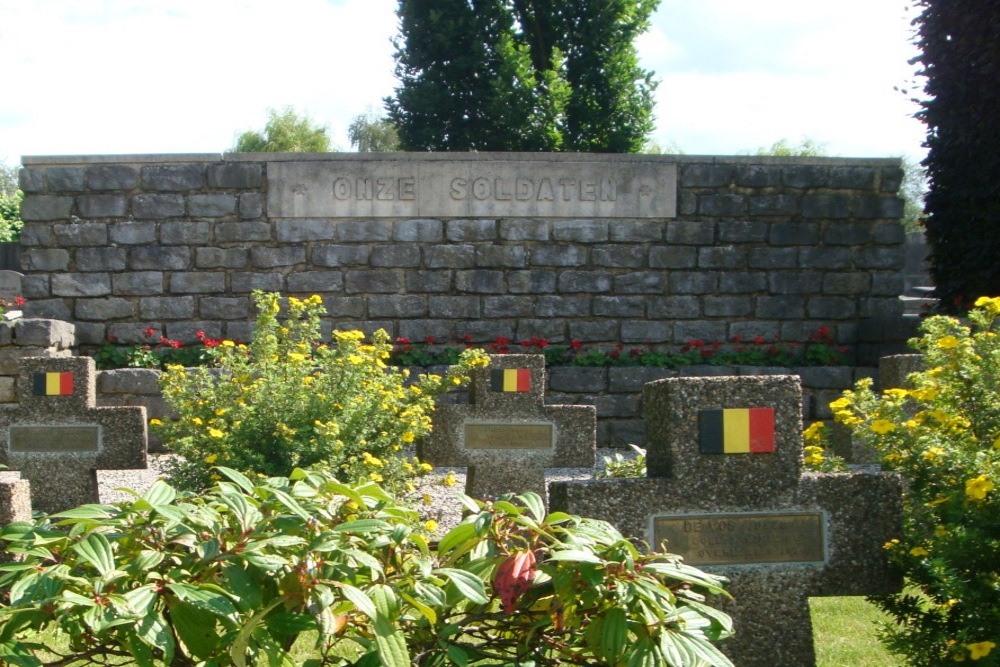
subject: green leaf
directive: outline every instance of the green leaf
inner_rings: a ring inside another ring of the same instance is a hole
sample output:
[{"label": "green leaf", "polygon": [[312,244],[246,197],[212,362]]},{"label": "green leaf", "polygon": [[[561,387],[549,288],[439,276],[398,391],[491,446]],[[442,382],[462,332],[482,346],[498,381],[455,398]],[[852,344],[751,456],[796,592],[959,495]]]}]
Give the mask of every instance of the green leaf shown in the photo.
[{"label": "green leaf", "polygon": [[548,525],[557,525],[557,524],[575,520],[575,516],[559,511],[548,514],[545,518],[544,523]]},{"label": "green leaf", "polygon": [[[460,546],[465,546],[462,550],[463,553],[472,547],[475,543],[477,537],[475,525],[469,522],[463,522],[453,528],[439,541],[438,548],[439,555],[443,557],[455,550]],[[451,554],[450,559],[454,560],[458,556]]]},{"label": "green leaf", "polygon": [[623,653],[628,642],[628,635],[627,620],[625,610],[620,607],[613,607],[604,616],[603,631],[601,635],[601,650],[604,657],[611,664],[616,664]]},{"label": "green leaf", "polygon": [[528,492],[514,496],[522,502],[531,513],[537,521],[542,521],[545,519],[545,508],[540,496],[536,493],[532,492]]},{"label": "green leaf", "polygon": [[591,552],[577,549],[565,549],[567,550],[551,551],[547,559],[549,561],[564,561],[590,563],[599,565],[604,563],[602,560]]},{"label": "green leaf", "polygon": [[359,589],[347,584],[343,584],[339,587],[345,598],[351,601],[357,608],[360,611],[369,617],[373,622],[377,620],[377,609],[373,601],[364,592]]},{"label": "green leaf", "polygon": [[157,480],[141,498],[146,501],[153,507],[157,507],[170,504],[176,499],[177,493],[173,487],[161,480]]},{"label": "green leaf", "polygon": [[287,509],[305,521],[311,520],[311,515],[307,512],[302,507],[291,495],[279,489],[274,488],[270,488],[269,492],[275,496]]},{"label": "green leaf", "polygon": [[200,659],[207,659],[216,651],[221,638],[216,631],[215,619],[212,614],[189,603],[177,601],[169,605],[171,623],[178,638],[188,655]]},{"label": "green leaf", "polygon": [[393,590],[389,587],[383,584],[378,584],[371,587],[368,594],[375,606],[378,616],[390,620],[390,622],[394,621],[399,612],[399,602]]},{"label": "green leaf", "polygon": [[345,522],[333,527],[332,531],[339,532],[364,533],[379,531],[379,532],[391,530],[391,524],[381,520],[375,519],[360,519],[358,520]]},{"label": "green leaf", "polygon": [[425,617],[432,626],[436,625],[437,621],[437,614],[432,607],[426,605],[406,593],[400,592],[400,596],[415,608],[419,613]]},{"label": "green leaf", "polygon": [[73,545],[73,549],[87,562],[94,566],[102,576],[114,570],[114,558],[110,544],[103,534],[96,532],[91,532],[82,540]]},{"label": "green leaf", "polygon": [[[656,649],[652,643],[647,638],[643,638],[634,644],[634,648],[628,661],[627,667],[662,667],[662,662]],[[668,665],[683,665],[684,663],[680,661],[679,656],[673,661],[666,655]]]},{"label": "green leaf", "polygon": [[8,641],[0,644],[0,656],[4,664],[15,665],[21,667],[42,667],[44,663],[30,653],[20,642],[14,641]]},{"label": "green leaf", "polygon": [[220,473],[242,488],[247,494],[253,494],[255,486],[244,474],[236,470],[223,466],[216,466],[216,468]]},{"label": "green leaf", "polygon": [[237,610],[226,591],[213,584],[200,584],[196,585],[183,583],[171,583],[166,586],[181,600],[188,602],[197,607],[213,614],[224,617],[237,614]]},{"label": "green leaf", "polygon": [[379,657],[385,667],[410,667],[410,660],[404,634],[401,630],[397,629],[393,623],[387,619],[379,619],[374,625],[376,644]]},{"label": "green leaf", "polygon": [[224,578],[224,587],[236,596],[239,608],[244,612],[248,612],[262,605],[265,585],[260,576],[258,570],[247,571],[241,564],[231,561],[222,564],[221,570]]},{"label": "green leaf", "polygon": [[446,576],[456,587],[465,598],[476,604],[487,604],[489,600],[485,593],[485,589],[484,582],[477,576],[467,571],[451,568],[440,568],[434,571],[435,573]]},{"label": "green leaf", "polygon": [[153,604],[157,598],[156,585],[152,584],[148,584],[128,591],[122,596],[127,603],[130,609],[140,616],[144,615],[150,612]]},{"label": "green leaf", "polygon": [[731,661],[720,651],[706,639],[694,637],[684,632],[672,633],[674,641],[681,645],[686,647],[688,651],[699,659],[714,667],[733,667]]},{"label": "green leaf", "polygon": [[365,507],[366,505],[362,496],[349,486],[335,482],[324,482],[321,487],[322,492],[345,496],[360,507]]},{"label": "green leaf", "polygon": [[454,663],[460,667],[465,667],[468,665],[469,655],[460,647],[453,644],[449,644],[446,649],[447,657]]},{"label": "green leaf", "polygon": [[117,510],[112,506],[96,504],[85,504],[72,509],[50,515],[54,519],[106,519],[112,517]]}]

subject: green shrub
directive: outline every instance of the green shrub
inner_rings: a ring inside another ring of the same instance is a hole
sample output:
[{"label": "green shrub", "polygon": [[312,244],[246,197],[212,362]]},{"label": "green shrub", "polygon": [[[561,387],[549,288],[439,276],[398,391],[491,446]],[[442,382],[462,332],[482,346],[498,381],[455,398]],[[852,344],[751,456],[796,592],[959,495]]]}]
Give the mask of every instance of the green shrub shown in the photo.
[{"label": "green shrub", "polygon": [[890,559],[902,569],[915,592],[876,598],[876,604],[892,616],[896,623],[884,627],[884,638],[891,651],[904,655],[910,665],[928,665],[970,659],[985,665],[1000,665],[1000,651],[992,651],[1000,642],[1000,504],[995,486],[1000,476],[1000,336],[1000,299],[980,298],[968,317],[969,327],[950,317],[930,317],[922,326],[922,337],[910,342],[923,356],[927,370],[909,375],[911,389],[891,388],[876,396],[869,381],[858,382],[856,388],[831,404],[836,419],[851,428],[855,437],[874,445],[890,467],[902,473],[908,481],[904,502],[904,533],[885,545]]},{"label": "green shrub", "polygon": [[13,242],[19,239],[23,223],[20,217],[20,208],[23,197],[23,193],[19,190],[9,195],[0,192],[0,242]]},{"label": "green shrub", "polygon": [[640,478],[646,476],[646,450],[630,443],[629,447],[634,451],[634,456],[627,457],[617,452],[611,457],[603,457],[604,465],[595,470],[592,476],[596,479],[617,478]]},{"label": "green shrub", "polygon": [[110,656],[148,667],[156,660],[175,665],[295,665],[289,648],[315,636],[309,664],[405,667],[411,665],[731,664],[709,643],[730,634],[729,618],[703,604],[705,594],[720,593],[720,578],[685,565],[670,555],[642,554],[608,524],[557,513],[544,516],[540,499],[532,493],[519,496],[523,507],[504,500],[489,504],[463,499],[471,513],[435,545],[416,527],[416,511],[398,504],[372,482],[356,487],[339,484],[330,474],[295,471],[292,477],[252,480],[231,469],[219,469],[228,478],[203,494],[180,494],[162,481],[134,500],[112,506],[88,505],[30,523],[10,523],[0,534],[22,561],[1,567],[0,590],[9,603],[0,610],[0,661],[30,667],[41,666],[41,651],[57,655],[58,664],[101,664]]},{"label": "green shrub", "polygon": [[305,300],[288,298],[288,319],[279,322],[279,295],[256,292],[255,299],[259,315],[252,342],[248,346],[224,340],[216,349],[218,369],[171,367],[160,377],[163,396],[180,418],[166,421],[152,420],[154,432],[163,437],[173,451],[181,455],[171,471],[172,482],[187,489],[210,486],[213,465],[222,465],[246,472],[267,475],[288,475],[295,467],[328,466],[343,480],[366,478],[397,488],[422,467],[417,461],[401,457],[403,449],[430,430],[434,397],[467,381],[469,369],[489,362],[482,351],[468,350],[446,376],[422,375],[410,385],[407,371],[385,366],[391,347],[387,333],[377,331],[369,345],[360,331],[335,331],[333,345],[319,344],[319,318],[323,311],[318,295]]}]

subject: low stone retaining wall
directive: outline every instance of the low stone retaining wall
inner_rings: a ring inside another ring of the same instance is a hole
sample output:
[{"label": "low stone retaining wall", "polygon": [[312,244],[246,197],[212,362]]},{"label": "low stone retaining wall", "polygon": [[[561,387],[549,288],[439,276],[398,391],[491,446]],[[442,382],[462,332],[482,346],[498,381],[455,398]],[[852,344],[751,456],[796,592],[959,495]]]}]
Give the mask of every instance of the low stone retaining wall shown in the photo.
[{"label": "low stone retaining wall", "polygon": [[[803,418],[806,424],[816,420],[827,420],[831,417],[828,404],[862,377],[877,377],[878,369],[865,367],[858,368],[845,366],[828,367],[691,366],[674,369],[651,367],[565,367],[549,367],[547,374],[546,403],[592,405],[598,408],[598,447],[622,447],[629,443],[644,444],[644,430],[641,408],[642,387],[646,383],[665,378],[682,376],[771,375],[796,374],[803,380]],[[97,372],[98,404],[103,406],[144,405],[150,418],[164,418],[169,411],[158,387],[159,371],[143,369],[117,369]],[[150,451],[165,451],[162,444],[151,438]],[[438,369],[414,368],[414,374]]]}]

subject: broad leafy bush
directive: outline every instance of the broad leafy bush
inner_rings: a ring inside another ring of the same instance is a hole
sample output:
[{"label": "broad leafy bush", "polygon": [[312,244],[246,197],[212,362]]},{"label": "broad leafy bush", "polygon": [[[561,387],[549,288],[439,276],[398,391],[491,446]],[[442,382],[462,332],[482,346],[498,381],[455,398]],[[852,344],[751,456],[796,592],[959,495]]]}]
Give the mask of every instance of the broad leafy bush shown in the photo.
[{"label": "broad leafy bush", "polygon": [[202,494],[180,493],[161,481],[129,503],[85,506],[30,523],[10,523],[1,534],[21,562],[4,566],[0,589],[10,604],[0,609],[0,659],[10,664],[36,667],[43,649],[69,664],[119,656],[140,667],[151,667],[156,660],[175,665],[358,665],[371,666],[524,664],[730,665],[710,642],[730,634],[729,618],[703,604],[703,594],[720,592],[720,579],[685,565],[668,555],[644,555],[606,523],[556,513],[545,516],[536,495],[518,496],[524,506],[503,500],[488,505],[465,499],[470,514],[435,545],[417,528],[416,511],[399,505],[375,484],[343,485],[327,474],[295,471],[291,478],[250,479],[228,468],[218,470],[228,478]]},{"label": "broad leafy bush", "polygon": [[396,487],[420,469],[420,463],[400,457],[403,449],[430,429],[434,397],[467,381],[469,369],[489,362],[484,352],[467,350],[446,376],[422,375],[411,384],[406,370],[385,366],[391,347],[387,334],[378,331],[368,345],[360,331],[334,332],[334,344],[319,344],[321,305],[318,295],[305,300],[288,298],[288,318],[279,322],[280,303],[277,293],[255,293],[259,315],[252,342],[247,346],[225,340],[216,348],[218,369],[171,367],[160,377],[164,397],[180,418],[152,424],[155,430],[183,458],[174,465],[171,481],[186,488],[202,488],[211,484],[212,465],[223,465],[249,473],[286,476],[296,467],[329,465],[340,479],[355,480],[364,477]]},{"label": "broad leafy bush", "polygon": [[888,388],[879,396],[872,391],[870,381],[863,381],[831,405],[836,419],[851,428],[855,437],[873,444],[891,467],[901,472],[907,479],[904,533],[886,545],[887,552],[918,592],[877,598],[876,603],[897,621],[883,630],[889,649],[904,655],[911,665],[928,665],[970,659],[985,665],[1000,665],[1000,651],[993,651],[1000,641],[1000,502],[995,486],[1000,475],[1000,299],[979,298],[968,317],[970,327],[951,317],[935,316],[925,321],[921,337],[910,342],[923,356],[927,370],[908,376],[912,389]]}]

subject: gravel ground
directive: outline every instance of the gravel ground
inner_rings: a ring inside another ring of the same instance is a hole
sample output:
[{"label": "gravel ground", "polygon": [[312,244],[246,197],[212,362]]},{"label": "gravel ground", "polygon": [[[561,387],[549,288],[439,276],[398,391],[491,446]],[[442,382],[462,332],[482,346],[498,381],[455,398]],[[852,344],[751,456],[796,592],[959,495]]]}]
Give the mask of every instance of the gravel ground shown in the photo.
[{"label": "gravel ground", "polygon": [[[461,504],[455,494],[464,489],[466,468],[440,468],[420,479],[416,495],[416,503],[423,519],[434,519],[438,524],[438,534],[442,535],[461,520]],[[131,499],[131,495],[118,489],[126,488],[141,493],[150,487],[154,481],[163,475],[171,455],[149,455],[149,469],[141,470],[111,470],[98,472],[101,503],[111,503]],[[546,476],[548,481],[559,481],[591,478],[594,469],[564,468],[548,470]],[[603,465],[604,458],[617,453],[627,457],[633,455],[632,450],[600,449],[597,458],[599,465]],[[443,481],[449,470],[454,471],[456,483],[453,487],[444,486]],[[431,498],[431,504],[426,506],[418,500],[425,494]]]}]

